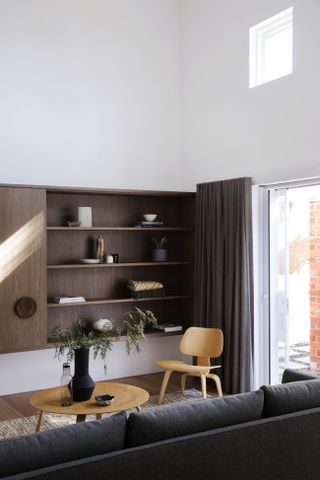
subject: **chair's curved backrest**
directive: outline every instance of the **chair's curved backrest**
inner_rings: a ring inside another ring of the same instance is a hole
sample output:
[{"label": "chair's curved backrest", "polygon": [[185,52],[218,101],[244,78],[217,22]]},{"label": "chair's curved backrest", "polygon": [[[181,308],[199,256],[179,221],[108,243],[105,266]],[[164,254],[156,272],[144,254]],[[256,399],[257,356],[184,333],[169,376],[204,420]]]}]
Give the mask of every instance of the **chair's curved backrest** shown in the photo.
[{"label": "chair's curved backrest", "polygon": [[199,357],[205,357],[216,358],[220,356],[223,350],[223,333],[221,329],[215,328],[190,327],[185,332],[180,343],[180,351],[184,354]]}]

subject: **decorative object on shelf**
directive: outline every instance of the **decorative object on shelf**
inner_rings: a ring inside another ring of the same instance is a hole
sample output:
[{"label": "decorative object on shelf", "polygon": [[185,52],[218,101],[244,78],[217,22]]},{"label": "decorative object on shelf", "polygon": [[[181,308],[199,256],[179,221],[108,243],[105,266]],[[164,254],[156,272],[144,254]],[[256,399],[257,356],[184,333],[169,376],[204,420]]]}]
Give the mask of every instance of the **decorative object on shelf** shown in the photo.
[{"label": "decorative object on shelf", "polygon": [[158,262],[163,262],[167,261],[167,250],[165,247],[168,241],[168,238],[164,236],[165,237],[163,237],[159,239],[155,238],[151,238],[155,248],[153,250],[152,255],[153,261]]},{"label": "decorative object on shelf", "polygon": [[111,395],[107,394],[103,394],[105,395],[99,395],[95,397],[96,403],[100,406],[110,406],[113,401],[115,397]]},{"label": "decorative object on shelf", "polygon": [[161,221],[154,221],[150,222],[146,221],[140,221],[135,224],[135,227],[144,228],[162,228],[164,227],[164,223]]},{"label": "decorative object on shelf", "polygon": [[87,207],[81,206],[79,207],[78,208],[78,220],[81,224],[82,227],[92,227],[92,209],[91,207]]},{"label": "decorative object on shelf", "polygon": [[113,322],[109,319],[100,319],[96,321],[95,321],[93,325],[93,327],[94,331],[99,332],[103,332],[106,330],[111,330],[112,332],[113,326]]},{"label": "decorative object on shelf", "polygon": [[86,301],[85,297],[81,296],[56,296],[51,299],[52,303],[62,304],[77,303],[85,303]]},{"label": "decorative object on shelf", "polygon": [[29,297],[23,297],[19,299],[18,299],[15,305],[14,309],[16,314],[19,318],[23,318],[23,319],[31,317],[36,313],[37,308],[37,304],[35,300],[33,298]]},{"label": "decorative object on shelf", "polygon": [[133,280],[129,280],[127,286],[129,293],[129,295],[135,298],[151,298],[165,296],[166,292],[163,284],[159,282],[155,281],[147,281]]},{"label": "decorative object on shelf", "polygon": [[112,255],[107,255],[106,259],[106,263],[114,263],[114,259]]},{"label": "decorative object on shelf", "polygon": [[162,331],[166,333],[178,331],[182,331],[182,325],[179,325],[171,323],[165,323],[163,324],[158,324],[153,327],[155,329]]},{"label": "decorative object on shelf", "polygon": [[[81,401],[90,400],[95,384],[89,374],[89,358],[90,348],[93,348],[93,359],[99,358],[103,360],[105,374],[107,369],[106,358],[108,351],[111,351],[114,343],[119,340],[122,333],[127,335],[126,349],[128,354],[141,351],[140,341],[144,338],[144,327],[152,327],[157,324],[157,319],[152,311],[137,308],[124,314],[125,319],[118,325],[113,324],[113,328],[103,328],[97,336],[94,331],[90,329],[86,320],[77,316],[75,323],[75,332],[69,328],[65,328],[61,325],[55,328],[53,338],[55,345],[55,357],[61,358],[62,355],[66,354],[68,362],[75,359],[75,373],[72,378],[73,396],[73,401]],[[105,324],[111,320],[106,319],[101,319]]]},{"label": "decorative object on shelf", "polygon": [[96,255],[96,259],[98,259],[102,264],[104,257],[104,240],[102,236],[100,234],[97,239]]},{"label": "decorative object on shelf", "polygon": [[69,227],[80,227],[81,225],[81,221],[69,221],[67,222],[68,226]]},{"label": "decorative object on shelf", "polygon": [[117,253],[111,253],[111,254],[113,258],[113,262],[117,264],[118,262],[119,264],[119,254]]},{"label": "decorative object on shelf", "polygon": [[80,263],[87,264],[96,264],[100,263],[100,259],[80,259]]},{"label": "decorative object on shelf", "polygon": [[152,214],[148,213],[150,214],[143,214],[143,217],[146,222],[154,222],[157,217],[157,214]]},{"label": "decorative object on shelf", "polygon": [[126,346],[128,354],[132,353],[139,353],[141,349],[140,341],[144,338],[144,330],[147,328],[151,328],[155,326],[158,321],[156,317],[152,311],[139,309],[140,308],[136,307],[134,309],[126,313],[125,316],[124,327],[126,331],[127,335],[127,342]]},{"label": "decorative object on shelf", "polygon": [[64,363],[63,364],[63,373],[61,379],[61,406],[71,406],[73,402],[72,380],[72,378],[70,368],[70,363],[66,362]]}]

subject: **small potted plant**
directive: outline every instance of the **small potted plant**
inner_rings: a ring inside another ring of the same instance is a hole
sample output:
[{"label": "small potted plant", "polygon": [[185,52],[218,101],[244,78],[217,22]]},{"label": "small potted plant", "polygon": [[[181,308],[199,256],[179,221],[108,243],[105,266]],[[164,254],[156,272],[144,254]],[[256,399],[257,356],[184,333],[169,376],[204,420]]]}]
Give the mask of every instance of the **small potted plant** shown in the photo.
[{"label": "small potted plant", "polygon": [[154,247],[152,254],[153,261],[158,262],[163,262],[167,261],[167,250],[165,247],[168,241],[168,238],[164,236],[165,237],[159,238],[161,239],[153,238],[152,239],[152,240]]}]

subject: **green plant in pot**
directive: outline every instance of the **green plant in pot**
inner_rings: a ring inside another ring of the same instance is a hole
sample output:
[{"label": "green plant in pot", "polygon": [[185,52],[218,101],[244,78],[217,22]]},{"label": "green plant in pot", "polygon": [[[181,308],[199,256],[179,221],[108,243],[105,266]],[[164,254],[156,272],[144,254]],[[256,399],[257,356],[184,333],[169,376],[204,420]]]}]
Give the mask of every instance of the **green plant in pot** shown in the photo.
[{"label": "green plant in pot", "polygon": [[155,238],[152,238],[152,242],[154,247],[152,254],[153,261],[159,262],[163,262],[167,261],[167,256],[168,258],[166,246],[168,241],[168,238],[164,236],[159,239]]},{"label": "green plant in pot", "polygon": [[157,320],[155,316],[151,311],[136,308],[125,314],[125,320],[119,325],[114,325],[114,329],[106,328],[98,333],[91,329],[88,321],[78,316],[76,317],[74,328],[66,328],[60,325],[54,329],[53,339],[56,347],[55,356],[59,358],[66,354],[68,362],[74,360],[75,364],[74,373],[72,380],[73,401],[83,401],[91,399],[95,384],[89,373],[89,358],[90,350],[92,347],[94,359],[99,358],[104,361],[104,369],[106,374],[107,366],[106,358],[108,352],[111,351],[115,342],[119,341],[121,335],[126,333],[127,339],[126,348],[128,354],[142,351],[140,342],[144,337],[144,328],[156,324]]}]

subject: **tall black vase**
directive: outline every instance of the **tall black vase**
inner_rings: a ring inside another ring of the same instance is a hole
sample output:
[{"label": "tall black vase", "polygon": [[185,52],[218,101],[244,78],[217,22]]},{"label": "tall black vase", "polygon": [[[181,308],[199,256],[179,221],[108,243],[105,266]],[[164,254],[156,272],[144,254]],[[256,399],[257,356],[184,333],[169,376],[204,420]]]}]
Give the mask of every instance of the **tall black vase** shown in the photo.
[{"label": "tall black vase", "polygon": [[75,350],[75,372],[72,381],[73,397],[73,401],[85,401],[90,399],[94,389],[95,383],[89,374],[89,355],[90,351],[89,348],[81,348]]}]

